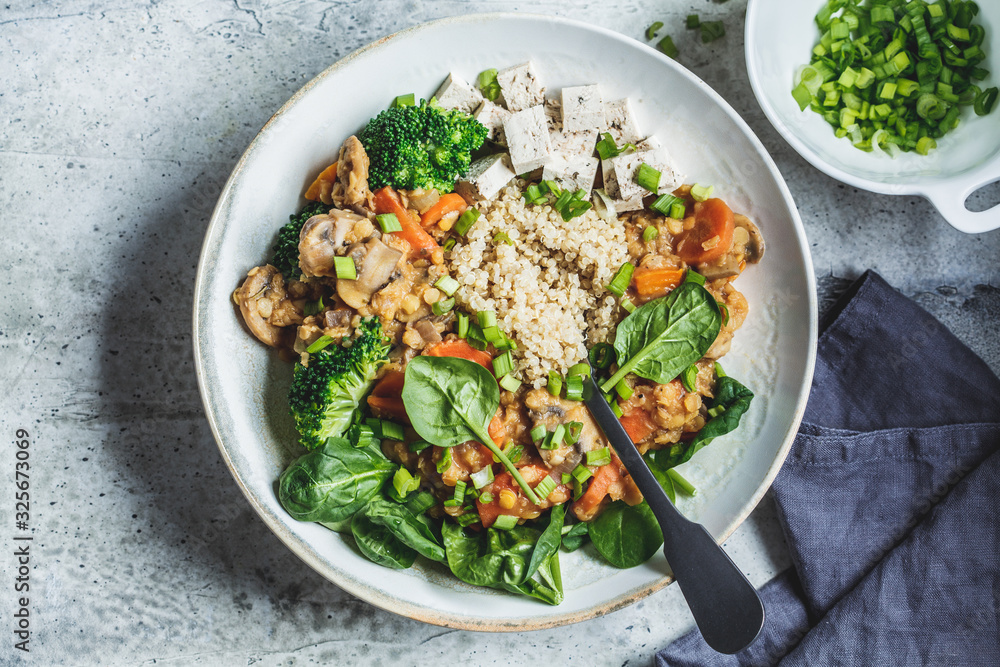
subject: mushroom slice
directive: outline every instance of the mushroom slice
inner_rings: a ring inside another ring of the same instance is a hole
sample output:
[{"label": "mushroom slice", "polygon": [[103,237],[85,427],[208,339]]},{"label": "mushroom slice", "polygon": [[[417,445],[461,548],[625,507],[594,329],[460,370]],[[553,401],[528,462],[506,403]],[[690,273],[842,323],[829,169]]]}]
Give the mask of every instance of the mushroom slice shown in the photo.
[{"label": "mushroom slice", "polygon": [[534,426],[544,425],[547,431],[554,431],[559,424],[567,424],[574,421],[582,424],[581,432],[576,442],[572,445],[564,443],[555,449],[547,450],[539,448],[537,452],[547,467],[555,473],[569,473],[584,460],[586,452],[607,446],[604,439],[583,403],[565,400],[551,396],[546,389],[535,389],[528,392],[524,399]]},{"label": "mushroom slice", "polygon": [[[269,319],[280,311],[287,315],[288,308],[294,308],[288,298],[283,279],[278,269],[270,265],[251,268],[242,286],[234,292],[234,300],[239,307],[244,321],[254,336],[267,345],[274,347],[284,346],[289,342],[291,330],[270,323]],[[301,313],[297,319],[301,322]]]},{"label": "mushroom slice", "polygon": [[348,211],[333,209],[326,215],[319,215],[309,218],[300,230],[299,253],[299,264],[303,274],[308,277],[325,276],[335,276],[334,258],[339,250],[349,243],[358,240],[361,233],[367,231],[370,235],[372,228],[371,223],[364,217]]},{"label": "mushroom slice", "polygon": [[742,240],[742,236],[739,232],[740,229],[745,230],[747,238],[745,242],[745,259],[748,264],[758,263],[763,257],[765,250],[765,245],[763,237],[758,227],[747,217],[743,215],[735,215],[736,234],[734,236],[734,243],[738,240]]},{"label": "mushroom slice", "polygon": [[358,309],[368,304],[373,294],[390,281],[403,254],[399,251],[391,248],[380,240],[372,238],[364,245],[357,243],[349,249],[348,255],[354,259],[358,277],[354,280],[337,280],[338,295],[349,306]]},{"label": "mushroom slice", "polygon": [[707,280],[712,281],[733,276],[740,275],[740,263],[738,255],[729,252],[716,260],[706,263],[702,263],[697,265],[698,272]]},{"label": "mushroom slice", "polygon": [[356,136],[353,135],[347,138],[341,148],[338,160],[337,176],[342,188],[342,195],[344,203],[349,206],[356,206],[362,204],[366,199],[369,192],[368,178],[369,172],[369,159],[362,144]]}]

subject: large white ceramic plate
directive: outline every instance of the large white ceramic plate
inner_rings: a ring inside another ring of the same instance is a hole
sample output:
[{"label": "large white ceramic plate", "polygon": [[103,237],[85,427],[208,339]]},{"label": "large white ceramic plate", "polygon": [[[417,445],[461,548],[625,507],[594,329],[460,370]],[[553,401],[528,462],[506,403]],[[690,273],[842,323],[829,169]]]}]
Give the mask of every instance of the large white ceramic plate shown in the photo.
[{"label": "large white ceramic plate", "polygon": [[[781,135],[796,151],[817,168],[835,179],[877,193],[900,195],[920,195],[930,200],[951,225],[966,233],[982,233],[1000,227],[1000,206],[979,213],[966,210],[965,202],[969,195],[985,185],[1000,179],[1000,110],[981,118],[975,116],[971,108],[964,109],[959,127],[938,141],[938,148],[925,157],[910,152],[893,159],[883,155],[863,152],[853,147],[848,140],[836,138],[829,124],[819,115],[809,110],[801,111],[791,96],[794,77],[800,66],[807,64],[819,35],[813,17],[826,1],[751,0],[747,9],[745,50],[748,74],[755,94],[765,114]],[[1000,45],[995,36],[1000,24],[1000,1],[979,2],[981,11],[976,20],[987,29],[983,48],[990,57],[981,65],[993,72],[987,86],[996,86],[1000,80]]]},{"label": "large white ceramic plate", "polygon": [[583,550],[561,557],[567,599],[558,607],[460,583],[441,565],[423,563],[405,572],[382,568],[359,556],[349,538],[290,518],[277,502],[275,479],[299,451],[285,400],[291,369],[241,328],[229,296],[250,268],[265,262],[279,226],[302,204],[300,194],[319,170],[334,159],[339,145],[400,93],[430,96],[450,70],[472,79],[480,70],[533,60],[548,88],[600,82],[607,97],[631,96],[645,131],[657,134],[694,181],[715,184],[717,194],[757,221],[768,242],[767,258],[738,280],[751,305],[751,314],[725,364],[727,371],[750,386],[758,395],[743,427],[700,453],[684,470],[703,492],[681,509],[721,540],[730,534],[759,502],[782,463],[803,412],[813,369],[817,325],[814,280],[803,229],[789,192],[764,148],[734,111],[704,83],[670,59],[622,35],[574,21],[526,15],[478,15],[432,22],[383,39],[335,64],[299,91],[264,127],[238,163],[223,192],[206,235],[197,278],[194,313],[196,363],[206,411],[226,463],[255,510],[282,541],[305,562],[343,589],[384,609],[435,624],[478,630],[529,630],[577,622],[615,610],[661,588],[671,581],[662,553],[641,567],[621,571],[602,564],[596,554]]}]

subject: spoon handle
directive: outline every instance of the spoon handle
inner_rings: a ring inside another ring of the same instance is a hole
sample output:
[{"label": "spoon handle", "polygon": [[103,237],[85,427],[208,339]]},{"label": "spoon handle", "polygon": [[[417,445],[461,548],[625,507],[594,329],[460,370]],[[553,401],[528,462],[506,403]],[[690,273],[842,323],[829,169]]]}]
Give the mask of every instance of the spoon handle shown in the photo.
[{"label": "spoon handle", "polygon": [[764,607],[753,586],[704,527],[683,517],[670,501],[600,392],[591,376],[587,381],[584,401],[598,425],[612,445],[656,517],[664,537],[664,553],[706,643],[720,653],[733,654],[748,646],[759,634],[764,622]]}]

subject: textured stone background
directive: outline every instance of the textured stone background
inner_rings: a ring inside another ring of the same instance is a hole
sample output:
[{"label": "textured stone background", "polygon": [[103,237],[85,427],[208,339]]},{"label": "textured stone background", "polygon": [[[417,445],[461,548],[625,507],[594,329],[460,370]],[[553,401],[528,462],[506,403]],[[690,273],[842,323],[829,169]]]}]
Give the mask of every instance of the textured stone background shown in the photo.
[{"label": "textured stone background", "polygon": [[[17,427],[31,431],[33,491],[32,664],[236,665],[517,663],[609,665],[649,664],[652,652],[691,627],[691,621],[676,586],[609,616],[567,628],[514,635],[482,635],[431,627],[373,608],[329,584],[299,561],[255,518],[222,463],[202,412],[191,359],[190,316],[195,268],[203,232],[222,183],[253,134],[296,89],[335,60],[376,38],[429,19],[476,11],[529,11],[579,17],[641,39],[646,25],[662,19],[682,50],[681,61],[721,93],[744,116],[771,152],[789,183],[810,237],[824,303],[870,266],[946,322],[969,345],[1000,370],[998,264],[1000,232],[972,237],[953,231],[922,198],[878,196],[846,187],[822,175],[791,151],[763,118],[747,82],[742,53],[743,2],[624,0],[620,2],[331,0],[323,1],[72,0],[33,3],[15,0],[0,4],[0,218],[4,235],[0,263],[6,286],[0,338],[3,435],[11,440]],[[726,547],[759,585],[789,564],[770,500],[764,502]],[[12,650],[7,618],[13,611],[12,558],[0,557],[0,664],[17,663],[26,657]],[[725,20],[729,35],[712,45],[700,45],[681,25],[690,11]],[[0,504],[0,536],[11,545],[13,489],[7,480]],[[1000,199],[995,186],[974,199],[979,209]],[[13,446],[5,443],[3,480],[12,476]]]}]

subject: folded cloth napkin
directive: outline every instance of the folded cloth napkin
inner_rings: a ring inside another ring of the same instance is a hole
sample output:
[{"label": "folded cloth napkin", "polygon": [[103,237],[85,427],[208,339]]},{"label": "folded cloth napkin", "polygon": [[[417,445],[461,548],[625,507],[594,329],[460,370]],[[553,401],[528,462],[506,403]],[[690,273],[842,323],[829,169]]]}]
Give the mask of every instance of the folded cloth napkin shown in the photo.
[{"label": "folded cloth napkin", "polygon": [[713,652],[695,629],[656,655],[656,667],[760,665],[1000,665],[1000,381],[980,359],[928,313],[888,285],[879,275],[868,271],[823,319],[813,386],[802,426],[772,490],[794,566],[760,589],[767,616],[761,635],[749,648],[731,657]]}]

